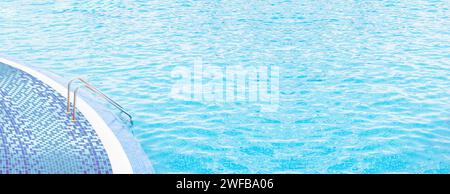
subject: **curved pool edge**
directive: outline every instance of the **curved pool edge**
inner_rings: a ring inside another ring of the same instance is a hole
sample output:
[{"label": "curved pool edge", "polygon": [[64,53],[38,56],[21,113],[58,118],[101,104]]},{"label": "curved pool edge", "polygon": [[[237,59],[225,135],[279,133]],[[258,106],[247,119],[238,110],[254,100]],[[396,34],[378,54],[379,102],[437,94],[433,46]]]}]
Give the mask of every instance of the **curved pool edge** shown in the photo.
[{"label": "curved pool edge", "polygon": [[[110,128],[99,114],[85,101],[79,97],[77,109],[83,114],[95,130],[105,149],[109,158],[113,174],[133,174],[133,169],[130,160],[125,152],[123,147],[111,128]],[[0,62],[4,64],[12,67],[18,69],[27,73],[46,84],[52,88],[62,96],[65,97],[67,91],[65,87],[56,81],[52,79],[48,76],[44,74],[29,67],[8,59],[0,55]]]}]

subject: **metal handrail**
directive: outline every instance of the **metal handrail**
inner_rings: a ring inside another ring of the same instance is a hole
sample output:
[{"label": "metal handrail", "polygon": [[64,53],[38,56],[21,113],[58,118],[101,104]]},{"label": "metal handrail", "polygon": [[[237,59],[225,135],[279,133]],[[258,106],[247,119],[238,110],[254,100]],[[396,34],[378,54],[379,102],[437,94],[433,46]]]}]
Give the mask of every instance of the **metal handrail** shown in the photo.
[{"label": "metal handrail", "polygon": [[67,86],[68,89],[67,94],[67,112],[68,114],[72,113],[72,121],[75,122],[76,120],[76,102],[77,94],[79,90],[82,86],[76,88],[74,91],[73,108],[71,113],[70,108],[70,92],[71,84],[75,81],[79,81],[83,83],[86,88],[99,95],[107,101],[118,109],[128,117],[131,125],[133,125],[132,115],[125,111],[123,107],[119,104],[110,98],[95,87],[88,83],[88,82],[81,78],[77,77],[69,81],[69,82]]}]

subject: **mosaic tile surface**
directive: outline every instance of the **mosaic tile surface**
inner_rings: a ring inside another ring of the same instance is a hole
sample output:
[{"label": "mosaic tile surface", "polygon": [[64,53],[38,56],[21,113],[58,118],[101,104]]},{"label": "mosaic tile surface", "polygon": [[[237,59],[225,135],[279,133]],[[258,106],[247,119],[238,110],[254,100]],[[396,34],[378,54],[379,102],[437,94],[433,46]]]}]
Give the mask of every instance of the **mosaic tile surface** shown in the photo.
[{"label": "mosaic tile surface", "polygon": [[106,151],[94,130],[81,113],[78,113],[78,122],[74,123],[70,122],[69,116],[65,112],[65,98],[48,86],[30,75],[21,71],[0,63],[0,174],[11,173],[113,173]]}]

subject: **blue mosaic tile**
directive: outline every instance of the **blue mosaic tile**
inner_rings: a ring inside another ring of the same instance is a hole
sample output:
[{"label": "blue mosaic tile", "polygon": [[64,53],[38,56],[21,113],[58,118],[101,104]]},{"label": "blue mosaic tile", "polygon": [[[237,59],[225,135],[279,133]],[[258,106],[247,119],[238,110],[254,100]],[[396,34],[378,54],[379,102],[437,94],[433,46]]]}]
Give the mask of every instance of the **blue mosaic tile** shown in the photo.
[{"label": "blue mosaic tile", "polygon": [[34,173],[113,173],[106,151],[103,146],[95,131],[82,114],[78,112],[77,123],[72,123],[65,111],[66,105],[66,99],[50,87],[27,73],[0,63],[0,174],[17,173],[23,174]]}]

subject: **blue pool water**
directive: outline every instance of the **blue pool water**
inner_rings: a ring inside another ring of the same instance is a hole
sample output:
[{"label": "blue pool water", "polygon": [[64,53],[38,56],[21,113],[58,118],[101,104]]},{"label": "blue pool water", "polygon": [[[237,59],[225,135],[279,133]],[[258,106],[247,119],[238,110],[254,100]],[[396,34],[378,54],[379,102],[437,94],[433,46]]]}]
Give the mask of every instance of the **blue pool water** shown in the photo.
[{"label": "blue pool water", "polygon": [[[151,161],[157,173],[450,173],[450,5],[449,1],[427,0],[366,1],[354,0],[332,1],[257,0],[243,1],[190,1],[176,0],[154,1],[122,0],[55,1],[7,0],[0,3],[0,53],[52,71],[67,78],[81,75],[126,107],[135,117],[134,133]],[[175,67],[188,66],[198,59],[211,66],[222,67],[236,65],[255,67],[275,65],[280,67],[280,88],[279,107],[276,112],[266,111],[251,103],[223,103],[213,104],[201,101],[173,99],[169,94],[176,80],[171,74]]]}]

